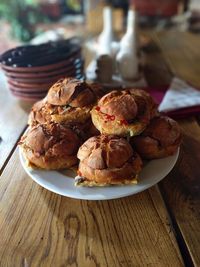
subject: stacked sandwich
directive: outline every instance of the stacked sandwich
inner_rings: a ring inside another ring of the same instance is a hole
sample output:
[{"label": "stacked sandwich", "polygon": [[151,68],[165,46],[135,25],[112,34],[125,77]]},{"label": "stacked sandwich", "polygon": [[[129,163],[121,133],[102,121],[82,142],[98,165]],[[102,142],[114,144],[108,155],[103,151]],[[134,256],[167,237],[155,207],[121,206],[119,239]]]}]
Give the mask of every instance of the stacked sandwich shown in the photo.
[{"label": "stacked sandwich", "polygon": [[90,186],[101,186],[121,184],[133,184],[137,183],[138,177],[143,165],[143,161],[165,157],[174,154],[177,150],[181,141],[181,134],[177,123],[168,117],[160,116],[157,110],[157,106],[151,96],[145,91],[140,89],[114,90],[108,93],[103,90],[98,84],[91,84],[71,78],[66,78],[59,81],[50,88],[46,97],[34,105],[29,117],[29,128],[21,139],[20,144],[24,155],[30,165],[35,168],[52,169],[60,170],[58,169],[70,168],[78,164],[78,174],[75,180],[75,185]]}]

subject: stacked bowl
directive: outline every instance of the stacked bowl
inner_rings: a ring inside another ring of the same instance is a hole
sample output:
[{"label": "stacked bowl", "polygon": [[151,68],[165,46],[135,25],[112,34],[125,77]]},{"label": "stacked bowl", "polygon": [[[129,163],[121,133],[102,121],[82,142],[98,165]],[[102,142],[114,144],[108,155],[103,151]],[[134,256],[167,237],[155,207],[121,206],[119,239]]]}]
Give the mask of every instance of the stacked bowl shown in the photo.
[{"label": "stacked bowl", "polygon": [[72,39],[63,40],[55,42],[51,42],[39,45],[33,45],[21,46],[7,51],[0,56],[1,66],[6,76],[9,88],[12,94],[17,97],[24,100],[33,102],[43,98],[46,94],[49,88],[59,79],[67,76],[75,77],[79,79],[83,78],[83,69],[84,63],[81,54],[81,48],[80,41],[76,38],[70,38]]}]

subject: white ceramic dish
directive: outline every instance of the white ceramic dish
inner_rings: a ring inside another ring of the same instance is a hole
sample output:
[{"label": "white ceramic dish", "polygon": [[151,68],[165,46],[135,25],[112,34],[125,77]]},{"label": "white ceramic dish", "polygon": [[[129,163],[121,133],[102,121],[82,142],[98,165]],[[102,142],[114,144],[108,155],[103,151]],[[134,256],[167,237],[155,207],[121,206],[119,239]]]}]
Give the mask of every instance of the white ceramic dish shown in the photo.
[{"label": "white ceramic dish", "polygon": [[74,181],[75,173],[71,171],[66,171],[67,176],[57,171],[34,170],[27,167],[25,160],[23,157],[21,150],[20,151],[20,160],[24,169],[31,178],[40,185],[45,188],[55,193],[65,196],[77,199],[92,200],[106,200],[119,198],[135,194],[143,191],[149,188],[154,185],[160,181],[171,171],[175,164],[178,158],[179,149],[175,155],[166,158],[155,160],[149,161],[144,167],[140,175],[139,179],[138,184],[134,185],[117,186],[103,187],[98,188],[98,187],[89,188],[87,187],[74,187]]}]

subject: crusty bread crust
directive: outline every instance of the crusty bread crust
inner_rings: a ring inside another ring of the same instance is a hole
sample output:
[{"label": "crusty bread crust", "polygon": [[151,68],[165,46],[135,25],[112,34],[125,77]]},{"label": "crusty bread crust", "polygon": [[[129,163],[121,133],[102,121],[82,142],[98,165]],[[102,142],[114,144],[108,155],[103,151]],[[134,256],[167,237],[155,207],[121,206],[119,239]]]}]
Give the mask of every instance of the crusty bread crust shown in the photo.
[{"label": "crusty bread crust", "polygon": [[52,121],[59,123],[72,123],[70,122],[79,123],[84,123],[91,117],[90,112],[95,103],[96,103],[97,97],[91,87],[85,82],[72,78],[65,78],[58,81],[50,88],[46,97],[42,100],[34,104],[29,117],[29,125],[35,125],[39,123],[48,123]]},{"label": "crusty bread crust", "polygon": [[[102,185],[134,183],[136,179],[138,174],[141,170],[142,162],[138,154],[133,151],[130,145],[126,140],[126,139],[115,136],[100,135],[100,136],[93,137],[87,140],[79,149],[77,156],[80,160],[78,172],[79,176],[84,177],[83,181],[85,181],[83,185],[89,183],[89,185],[96,184]],[[79,181],[79,185],[81,184]]]},{"label": "crusty bread crust", "polygon": [[61,125],[59,124],[51,123],[49,124],[39,124],[33,127],[29,127],[26,133],[22,137],[19,143],[23,151],[23,153],[28,162],[36,167],[46,169],[57,169],[68,168],[74,165],[78,162],[77,156],[77,152],[80,145],[81,145],[82,141],[77,132],[76,129]]},{"label": "crusty bread crust", "polygon": [[64,78],[66,79],[61,79],[56,82],[49,90],[47,96],[47,102],[53,105],[58,106],[64,106],[68,104],[72,107],[81,107],[89,105],[95,102],[96,98],[94,93],[86,82],[82,81],[72,78]]},{"label": "crusty bread crust", "polygon": [[36,124],[40,123],[44,124],[42,123],[50,122],[51,120],[51,116],[46,107],[46,98],[45,98],[41,100],[36,102],[33,106],[29,115],[28,120],[28,125],[33,126],[38,125]]},{"label": "crusty bread crust", "polygon": [[135,122],[130,124],[125,122],[126,121],[114,119],[115,120],[109,120],[107,119],[107,115],[96,109],[96,107],[94,107],[91,112],[92,117],[92,121],[96,128],[103,134],[113,134],[121,136],[133,136],[138,135],[144,130],[147,125],[147,124],[144,120],[143,122],[135,120]]},{"label": "crusty bread crust", "polygon": [[166,157],[174,154],[177,150],[180,145],[182,138],[180,129],[176,121],[175,121],[170,118],[163,116],[155,117],[150,123],[143,133],[139,136],[134,137],[131,139],[131,143],[136,150],[142,158],[151,160],[152,159],[156,159]]},{"label": "crusty bread crust", "polygon": [[35,155],[35,153],[30,149],[26,147],[22,147],[22,151],[23,155],[26,160],[28,166],[34,169],[38,169],[53,170],[57,170],[61,169],[70,168],[73,166],[78,164],[78,160],[76,156],[77,155],[70,155],[72,156],[66,155],[61,157],[53,156],[55,157],[39,156],[39,157]]},{"label": "crusty bread crust", "polygon": [[136,150],[143,159],[145,159],[149,160],[163,158],[175,154],[180,144],[181,140],[181,138],[178,138],[175,142],[175,143],[166,147],[163,147],[158,144],[158,142],[153,139],[150,139],[150,137],[146,137],[138,136],[134,141],[133,145]]},{"label": "crusty bread crust", "polygon": [[150,121],[150,119],[156,115],[156,105],[152,98],[148,93],[143,90],[139,89],[132,89],[128,90],[118,91],[115,90],[109,93],[104,96],[98,101],[98,105],[93,108],[91,112],[93,122],[96,127],[101,133],[106,134],[113,134],[123,136],[132,136],[139,135],[143,131]]},{"label": "crusty bread crust", "polygon": [[125,163],[123,167],[119,168],[105,169],[100,170],[91,168],[83,162],[79,162],[79,171],[85,179],[84,182],[87,181],[92,185],[93,183],[103,185],[127,184],[130,183],[130,184],[135,183],[136,179],[137,181],[138,174],[134,168],[132,163]]}]

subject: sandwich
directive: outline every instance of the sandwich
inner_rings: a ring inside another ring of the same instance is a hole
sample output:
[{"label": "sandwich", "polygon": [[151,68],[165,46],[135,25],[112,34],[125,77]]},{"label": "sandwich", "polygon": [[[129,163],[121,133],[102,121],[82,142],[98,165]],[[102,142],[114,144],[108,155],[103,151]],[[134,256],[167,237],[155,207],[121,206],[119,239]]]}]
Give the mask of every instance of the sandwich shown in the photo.
[{"label": "sandwich", "polygon": [[96,128],[103,134],[112,134],[126,137],[127,136],[132,136],[139,135],[146,127],[150,121],[150,120],[156,113],[156,106],[152,98],[149,94],[142,90],[136,89],[132,89],[128,90],[119,91],[115,90],[107,94],[101,98],[98,102],[97,106],[93,107],[91,112],[92,120]]},{"label": "sandwich", "polygon": [[142,162],[140,158],[136,152],[132,148],[130,144],[124,138],[112,135],[101,135],[89,138],[83,145],[79,148],[77,156],[80,161],[78,169],[78,175],[75,179],[75,186],[103,186],[114,185],[135,184],[137,183],[138,175],[141,170],[142,166]]},{"label": "sandwich", "polygon": [[170,118],[165,116],[159,116],[152,119],[150,123],[140,136],[136,136],[132,138],[130,142],[139,154],[143,159],[148,159],[148,160],[161,158],[169,156],[174,154],[177,150],[180,145],[182,137],[181,136],[181,131],[177,122]]},{"label": "sandwich", "polygon": [[50,122],[52,123],[38,124],[36,126],[30,127],[28,129],[22,137],[19,143],[22,150],[24,156],[29,166],[33,168],[37,168],[51,170],[56,170],[60,169],[69,168],[77,164],[78,162],[77,156],[77,152],[82,142],[81,138],[78,131],[70,126],[63,125]]}]

